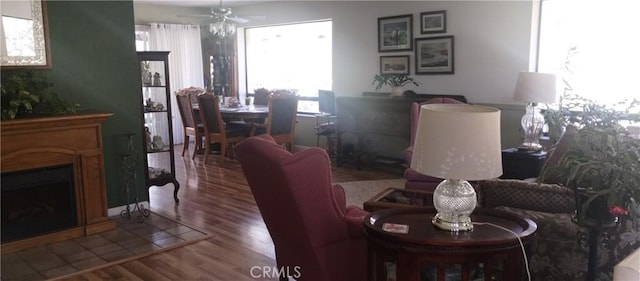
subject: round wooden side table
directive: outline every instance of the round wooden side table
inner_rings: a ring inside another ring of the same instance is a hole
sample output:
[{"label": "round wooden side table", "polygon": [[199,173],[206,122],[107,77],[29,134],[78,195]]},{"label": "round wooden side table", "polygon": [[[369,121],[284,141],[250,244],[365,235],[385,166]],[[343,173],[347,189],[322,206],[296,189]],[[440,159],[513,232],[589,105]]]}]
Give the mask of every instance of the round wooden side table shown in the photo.
[{"label": "round wooden side table", "polygon": [[[519,237],[525,247],[534,238],[537,226],[533,221],[508,212],[490,209],[477,208],[471,217],[475,225],[473,231],[457,233],[441,230],[431,224],[431,220],[436,212],[434,208],[404,208],[378,211],[365,216],[363,221],[365,234],[369,242],[368,280],[376,281],[403,280],[401,281],[452,280],[523,280],[524,255],[517,237]],[[402,231],[407,226],[407,233],[398,233],[392,231]],[[506,228],[514,233],[507,231],[499,227]]]}]

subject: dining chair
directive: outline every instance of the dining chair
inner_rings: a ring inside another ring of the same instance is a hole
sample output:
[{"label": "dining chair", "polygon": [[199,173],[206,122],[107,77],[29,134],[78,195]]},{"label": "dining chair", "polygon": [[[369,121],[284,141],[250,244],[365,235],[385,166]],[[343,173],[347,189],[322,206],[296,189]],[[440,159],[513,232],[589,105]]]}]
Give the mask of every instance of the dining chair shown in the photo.
[{"label": "dining chair", "polygon": [[190,87],[191,88],[180,89],[176,94],[176,98],[183,126],[184,137],[184,141],[182,153],[182,157],[189,148],[190,138],[192,135],[195,139],[195,148],[192,157],[193,160],[198,150],[202,148],[202,140],[204,136],[204,128],[202,122],[200,122],[199,117],[194,114],[193,105],[194,96],[200,93],[206,92],[206,89]]},{"label": "dining chair", "polygon": [[254,89],[254,99],[253,104],[256,105],[268,105],[268,96],[270,95],[270,91],[264,88]]},{"label": "dining chair", "polygon": [[224,164],[228,151],[230,152],[229,156],[233,157],[233,152],[226,149],[231,146],[247,137],[249,131],[246,126],[233,126],[224,122],[220,110],[220,97],[207,93],[202,93],[197,98],[199,105],[199,113],[204,126],[205,148],[204,161],[206,162],[208,157],[211,152],[211,144],[216,143],[220,143],[220,162]]},{"label": "dining chair", "polygon": [[251,131],[251,136],[262,134],[268,134],[272,136],[278,144],[284,145],[289,151],[293,150],[295,143],[294,138],[297,119],[298,96],[289,94],[275,94],[269,96],[268,101],[269,112],[264,124],[254,124]]}]

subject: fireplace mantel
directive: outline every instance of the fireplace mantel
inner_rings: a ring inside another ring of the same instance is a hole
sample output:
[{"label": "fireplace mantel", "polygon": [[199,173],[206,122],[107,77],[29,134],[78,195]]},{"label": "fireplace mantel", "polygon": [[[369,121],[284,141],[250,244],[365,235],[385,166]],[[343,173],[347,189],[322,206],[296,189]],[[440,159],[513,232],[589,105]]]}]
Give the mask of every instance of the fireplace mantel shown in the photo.
[{"label": "fireplace mantel", "polygon": [[2,244],[1,250],[4,254],[49,243],[97,233],[115,228],[115,223],[108,218],[101,124],[113,114],[109,113],[90,113],[50,117],[30,118],[4,121],[0,122],[0,131],[1,169],[2,173],[68,164],[73,165],[78,222],[77,226],[57,232]]}]

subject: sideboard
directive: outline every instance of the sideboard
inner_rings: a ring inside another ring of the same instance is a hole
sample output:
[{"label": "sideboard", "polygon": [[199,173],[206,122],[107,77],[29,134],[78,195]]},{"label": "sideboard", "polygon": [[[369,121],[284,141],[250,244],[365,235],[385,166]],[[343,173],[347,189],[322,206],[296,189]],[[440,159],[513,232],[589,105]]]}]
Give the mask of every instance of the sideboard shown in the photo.
[{"label": "sideboard", "polygon": [[[368,139],[379,137],[389,137],[405,143],[409,144],[411,132],[410,124],[411,104],[415,102],[423,102],[435,97],[447,97],[467,102],[466,97],[459,95],[441,95],[421,94],[410,97],[350,96],[336,96],[337,129],[338,145],[337,165],[341,166],[344,162],[354,162],[359,170],[363,163],[375,164],[384,163],[395,165],[405,164],[400,155],[389,157],[379,157],[386,154],[379,148],[366,145]],[[346,136],[351,135],[352,139]]]}]

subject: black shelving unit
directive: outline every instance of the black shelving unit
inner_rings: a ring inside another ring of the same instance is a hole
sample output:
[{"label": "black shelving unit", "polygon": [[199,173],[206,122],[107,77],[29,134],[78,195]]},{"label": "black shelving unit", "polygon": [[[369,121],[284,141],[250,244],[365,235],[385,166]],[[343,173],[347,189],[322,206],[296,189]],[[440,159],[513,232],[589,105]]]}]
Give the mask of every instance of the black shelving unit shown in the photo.
[{"label": "black shelving unit", "polygon": [[150,51],[148,52],[138,52],[138,59],[140,63],[142,84],[141,95],[143,122],[143,129],[142,133],[145,151],[146,183],[147,188],[154,186],[164,186],[170,183],[174,184],[174,202],[179,202],[177,194],[180,186],[175,175],[174,147],[173,140],[171,101],[171,95],[169,79],[168,52],[164,51]]}]

